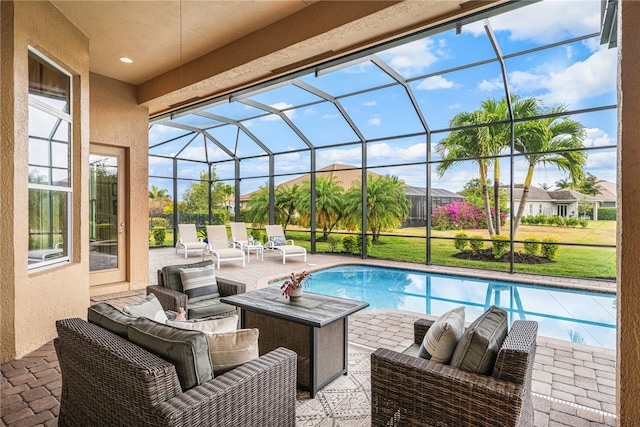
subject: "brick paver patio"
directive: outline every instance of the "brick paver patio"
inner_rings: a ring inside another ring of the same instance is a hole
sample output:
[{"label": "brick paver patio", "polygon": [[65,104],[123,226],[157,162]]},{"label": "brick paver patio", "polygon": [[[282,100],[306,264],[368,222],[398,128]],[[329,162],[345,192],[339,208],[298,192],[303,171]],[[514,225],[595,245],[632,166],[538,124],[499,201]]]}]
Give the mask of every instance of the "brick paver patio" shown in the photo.
[{"label": "brick paver patio", "polygon": [[[533,376],[533,388],[536,426],[615,426],[615,351],[539,336]],[[53,343],[49,342],[21,359],[2,364],[0,411],[1,425],[9,427],[28,426],[57,426],[61,380]],[[390,310],[365,310],[349,317],[349,341],[372,348],[384,347],[402,350],[413,341],[412,323],[420,314]],[[294,258],[282,266],[281,257],[266,253],[263,261],[252,260],[245,268],[230,263],[222,265],[218,275],[245,282],[249,291],[264,286],[271,280],[283,277],[292,271],[310,270],[345,263],[366,263],[407,268],[409,264],[374,260],[362,260],[329,255],[309,255],[306,265]],[[615,289],[615,284],[609,282],[568,280],[556,278],[504,274],[504,279],[515,281],[524,281],[562,286],[595,289]],[[163,265],[184,263],[184,256],[176,254],[172,248],[150,250],[150,283],[156,284],[156,270]],[[93,301],[106,300],[118,307],[137,301],[144,296],[144,290],[92,298]],[[483,272],[410,264],[411,268],[427,271],[482,275],[490,275],[494,280],[503,274],[495,272]],[[191,255],[188,261],[201,261],[201,256]]]}]

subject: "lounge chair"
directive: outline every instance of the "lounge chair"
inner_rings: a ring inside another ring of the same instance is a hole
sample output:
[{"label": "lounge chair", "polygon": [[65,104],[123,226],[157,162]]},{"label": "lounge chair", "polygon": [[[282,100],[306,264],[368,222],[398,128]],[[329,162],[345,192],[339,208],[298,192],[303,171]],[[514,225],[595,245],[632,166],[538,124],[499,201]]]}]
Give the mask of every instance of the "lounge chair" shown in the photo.
[{"label": "lounge chair", "polygon": [[242,266],[245,267],[245,257],[244,252],[242,249],[235,247],[230,247],[230,243],[227,234],[226,226],[222,225],[206,225],[208,243],[207,247],[203,252],[203,261],[206,254],[212,254],[216,256],[217,262],[217,269],[220,269],[220,263],[228,261],[242,261]]},{"label": "lounge chair", "polygon": [[201,240],[203,239],[197,237],[196,227],[195,224],[178,224],[179,232],[179,240],[176,246],[176,254],[179,248],[183,248],[185,258],[188,258],[188,251],[204,251],[207,246],[207,244]]},{"label": "lounge chair", "polygon": [[230,225],[232,237],[232,242],[240,249],[243,245],[247,245],[249,241],[247,230],[246,223],[242,222],[231,222]]},{"label": "lounge chair", "polygon": [[281,225],[267,225],[266,229],[268,240],[265,245],[265,249],[278,251],[283,256],[283,264],[285,264],[288,257],[295,257],[302,256],[306,263],[306,249],[303,247],[295,245],[293,240],[285,238],[285,234]]}]

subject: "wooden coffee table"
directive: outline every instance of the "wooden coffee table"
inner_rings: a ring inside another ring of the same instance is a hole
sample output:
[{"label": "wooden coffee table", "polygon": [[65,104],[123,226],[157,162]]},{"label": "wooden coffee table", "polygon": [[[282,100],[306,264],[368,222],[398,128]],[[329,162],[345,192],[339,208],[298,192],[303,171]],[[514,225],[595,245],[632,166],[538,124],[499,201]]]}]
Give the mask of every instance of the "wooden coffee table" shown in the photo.
[{"label": "wooden coffee table", "polygon": [[348,331],[347,316],[365,308],[370,304],[365,302],[305,292],[300,301],[293,303],[283,297],[279,287],[269,287],[257,290],[221,298],[221,302],[241,307],[241,328],[259,328],[259,350],[260,356],[279,347],[285,347],[297,352],[297,381],[300,388],[308,390],[313,398],[318,390],[341,375],[347,373],[348,361]]}]

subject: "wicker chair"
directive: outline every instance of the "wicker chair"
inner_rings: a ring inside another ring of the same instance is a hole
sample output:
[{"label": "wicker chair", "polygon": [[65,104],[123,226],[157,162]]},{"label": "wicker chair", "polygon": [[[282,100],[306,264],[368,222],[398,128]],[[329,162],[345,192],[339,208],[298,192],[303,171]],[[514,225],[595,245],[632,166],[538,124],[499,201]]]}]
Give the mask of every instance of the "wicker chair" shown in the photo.
[{"label": "wicker chair", "polygon": [[[531,398],[531,379],[536,349],[537,322],[515,320],[498,354],[492,375],[488,376],[465,371],[443,364],[382,348],[376,350],[371,357],[371,426],[421,426],[458,427],[533,426],[533,410]],[[414,342],[419,345],[433,321],[419,318],[414,325]]]},{"label": "wicker chair", "polygon": [[[147,286],[146,291],[147,295],[153,293],[158,299],[165,311],[178,312],[180,308],[186,308],[187,318],[192,319],[213,316],[225,316],[238,314],[236,306],[220,303],[218,298],[212,299],[211,304],[207,307],[207,300],[188,305],[187,302],[187,295],[181,291],[182,287],[180,283],[169,283],[165,274],[168,268],[175,270],[179,268],[201,267],[214,264],[210,259],[205,261],[189,264],[167,266],[157,271],[157,275],[158,285],[153,285]],[[223,297],[246,292],[246,284],[216,276],[216,280],[221,299]]]},{"label": "wicker chair", "polygon": [[101,427],[182,426],[197,427],[220,426],[295,426],[297,356],[292,350],[279,348],[219,376],[183,392],[174,365],[101,327],[77,318],[56,321],[58,336],[54,341],[62,376],[62,382],[58,426]]}]

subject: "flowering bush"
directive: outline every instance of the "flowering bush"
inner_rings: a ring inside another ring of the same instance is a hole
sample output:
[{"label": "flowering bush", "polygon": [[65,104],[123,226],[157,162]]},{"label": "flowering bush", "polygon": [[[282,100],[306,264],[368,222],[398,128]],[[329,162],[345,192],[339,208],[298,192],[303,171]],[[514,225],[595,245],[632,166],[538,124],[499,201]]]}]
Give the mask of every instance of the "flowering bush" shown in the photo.
[{"label": "flowering bush", "polygon": [[471,203],[464,201],[456,201],[436,208],[431,216],[432,222],[432,228],[440,230],[463,229],[474,229],[481,228],[482,222],[486,228],[485,214],[481,208]]},{"label": "flowering bush", "polygon": [[291,273],[288,280],[283,283],[280,288],[283,290],[283,294],[285,298],[289,298],[292,292],[307,283],[307,280],[311,275],[305,271],[304,271],[297,276],[296,277],[295,273]]}]

